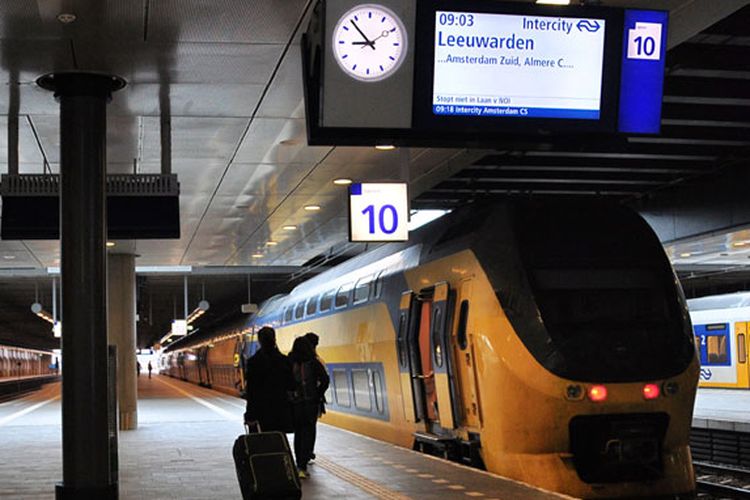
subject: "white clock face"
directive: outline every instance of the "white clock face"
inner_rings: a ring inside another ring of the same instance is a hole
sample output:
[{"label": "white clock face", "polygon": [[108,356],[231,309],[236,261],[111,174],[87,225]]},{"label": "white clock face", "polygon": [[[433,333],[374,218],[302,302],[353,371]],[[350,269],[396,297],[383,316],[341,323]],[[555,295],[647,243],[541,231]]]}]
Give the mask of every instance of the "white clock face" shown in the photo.
[{"label": "white clock face", "polygon": [[374,4],[362,4],[351,9],[340,18],[333,32],[333,54],[339,65],[346,74],[360,81],[372,82],[386,79],[399,68],[405,58],[407,50],[407,36],[403,23],[390,9]]}]

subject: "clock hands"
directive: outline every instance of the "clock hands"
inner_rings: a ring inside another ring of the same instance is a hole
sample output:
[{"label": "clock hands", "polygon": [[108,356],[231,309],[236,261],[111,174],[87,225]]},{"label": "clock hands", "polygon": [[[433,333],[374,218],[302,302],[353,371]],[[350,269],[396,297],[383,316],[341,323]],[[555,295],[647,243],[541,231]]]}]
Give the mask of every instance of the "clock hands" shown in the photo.
[{"label": "clock hands", "polygon": [[374,51],[375,49],[374,42],[369,40],[369,39],[357,25],[354,20],[351,20],[352,25],[353,24],[356,29],[365,40],[365,42],[353,42],[353,44],[360,45],[364,46],[362,47],[363,49],[365,45],[370,46]]},{"label": "clock hands", "polygon": [[386,37],[390,34],[388,30],[384,30],[380,35],[372,40],[368,40],[367,42],[363,42],[359,41],[352,42],[352,45],[361,45],[361,48],[364,48],[364,46],[369,46],[373,48],[374,50],[375,41],[379,40],[381,38]]}]

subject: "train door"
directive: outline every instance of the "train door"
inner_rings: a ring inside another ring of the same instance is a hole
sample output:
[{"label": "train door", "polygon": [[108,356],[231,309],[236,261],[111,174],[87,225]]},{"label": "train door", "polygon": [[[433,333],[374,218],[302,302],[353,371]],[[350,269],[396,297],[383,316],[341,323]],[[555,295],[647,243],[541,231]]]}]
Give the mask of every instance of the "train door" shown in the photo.
[{"label": "train door", "polygon": [[416,421],[424,420],[429,431],[435,423],[445,429],[455,428],[459,419],[456,411],[461,407],[456,404],[456,393],[452,344],[449,325],[452,300],[452,295],[447,283],[439,283],[434,286],[421,290],[417,296],[408,291],[410,299],[401,303],[410,302],[408,309],[409,313],[408,323],[402,320],[401,324],[408,324],[407,335],[401,335],[408,358]]},{"label": "train door", "polygon": [[455,339],[454,343],[456,351],[456,376],[463,407],[463,413],[467,426],[477,428],[482,425],[482,417],[477,378],[473,338],[474,327],[471,314],[471,303],[473,283],[473,279],[467,279],[461,282],[458,292],[456,303]]},{"label": "train door", "polygon": [[750,388],[750,363],[748,363],[747,344],[748,327],[750,323],[738,322],[735,325],[735,329],[737,352],[737,386],[743,388]]},{"label": "train door", "polygon": [[412,422],[424,421],[425,417],[424,387],[418,377],[421,372],[421,363],[418,350],[415,345],[416,332],[421,305],[413,291],[409,290],[402,293],[400,305],[398,329],[396,343],[399,368],[399,377],[401,388],[404,414],[407,421]]}]

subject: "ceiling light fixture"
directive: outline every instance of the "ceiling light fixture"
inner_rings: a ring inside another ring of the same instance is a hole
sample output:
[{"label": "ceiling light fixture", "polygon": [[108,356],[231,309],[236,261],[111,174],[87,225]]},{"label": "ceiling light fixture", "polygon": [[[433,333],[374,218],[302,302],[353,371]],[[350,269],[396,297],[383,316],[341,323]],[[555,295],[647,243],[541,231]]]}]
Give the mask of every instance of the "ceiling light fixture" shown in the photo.
[{"label": "ceiling light fixture", "polygon": [[387,151],[394,150],[396,147],[393,145],[377,145],[376,144],[375,149],[383,151]]},{"label": "ceiling light fixture", "polygon": [[333,180],[334,185],[348,185],[352,184],[353,180],[346,178],[338,178]]},{"label": "ceiling light fixture", "polygon": [[116,245],[116,243],[111,241],[107,241],[109,242],[106,242],[106,247],[111,248],[115,247]]},{"label": "ceiling light fixture", "polygon": [[304,210],[309,211],[318,211],[322,208],[318,205],[306,205],[308,206],[304,206]]},{"label": "ceiling light fixture", "polygon": [[298,229],[297,228],[297,226],[293,225],[286,225],[281,228],[284,230],[290,231]]},{"label": "ceiling light fixture", "polygon": [[570,4],[570,0],[536,0],[537,5],[538,4],[555,5],[568,5]]},{"label": "ceiling light fixture", "polygon": [[251,255],[252,258],[256,258],[257,259],[265,257],[263,256],[265,255],[258,253],[256,253]]},{"label": "ceiling light fixture", "polygon": [[685,253],[681,253],[680,256],[682,258],[687,258],[691,256],[692,254],[688,252],[683,252]]},{"label": "ceiling light fixture", "polygon": [[17,257],[14,255],[5,255],[4,254],[3,259],[8,260],[13,260]]},{"label": "ceiling light fixture", "polygon": [[268,241],[267,240],[266,245],[270,246],[274,246],[278,245],[278,242],[276,241]]},{"label": "ceiling light fixture", "polygon": [[742,247],[746,246],[748,242],[746,241],[739,241],[733,243],[732,246],[737,247]]}]

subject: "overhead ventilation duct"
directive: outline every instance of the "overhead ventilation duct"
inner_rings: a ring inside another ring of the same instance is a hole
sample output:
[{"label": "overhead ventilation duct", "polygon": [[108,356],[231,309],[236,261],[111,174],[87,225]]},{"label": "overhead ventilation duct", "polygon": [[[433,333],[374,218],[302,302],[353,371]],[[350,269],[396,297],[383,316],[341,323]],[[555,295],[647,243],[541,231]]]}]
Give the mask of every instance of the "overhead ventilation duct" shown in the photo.
[{"label": "overhead ventilation duct", "polygon": [[[107,176],[107,217],[108,239],[145,239],[180,238],[179,198],[179,183],[175,174],[147,174],[129,175],[117,174]],[[59,239],[59,198],[60,180],[59,175],[31,174],[12,175],[0,176],[0,195],[2,199],[2,214],[0,236],[3,240],[50,240]]]}]

